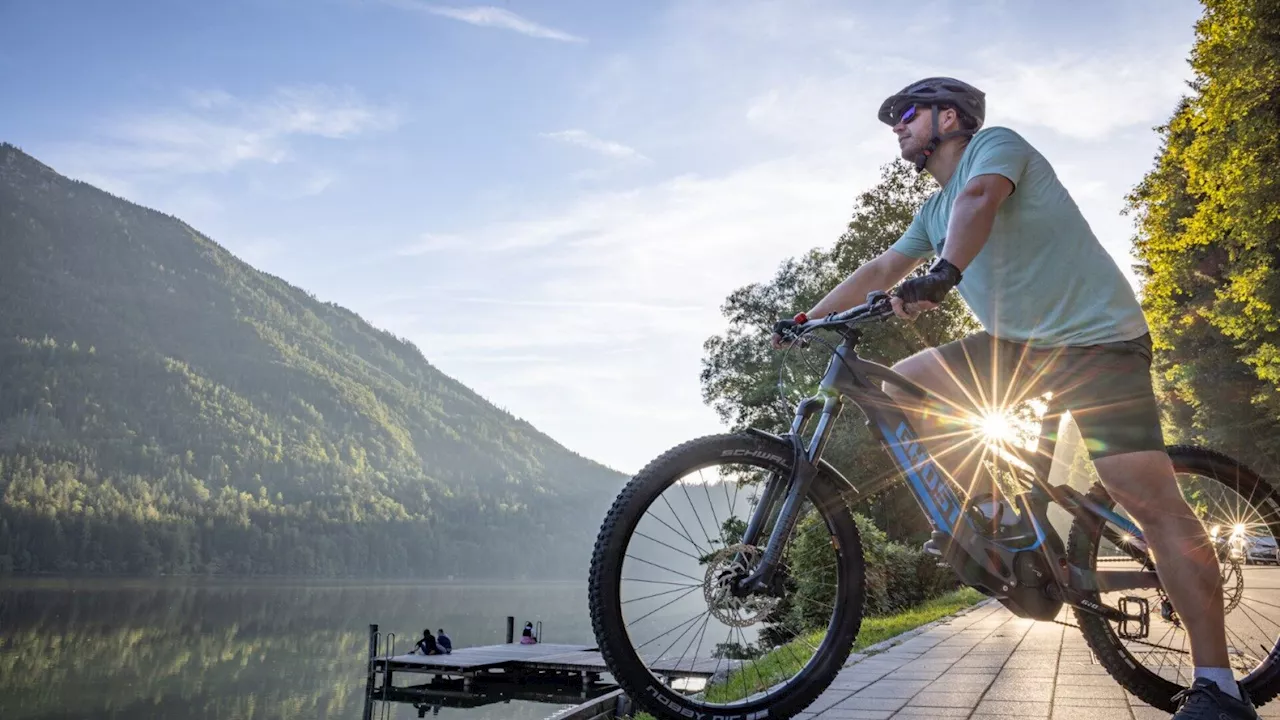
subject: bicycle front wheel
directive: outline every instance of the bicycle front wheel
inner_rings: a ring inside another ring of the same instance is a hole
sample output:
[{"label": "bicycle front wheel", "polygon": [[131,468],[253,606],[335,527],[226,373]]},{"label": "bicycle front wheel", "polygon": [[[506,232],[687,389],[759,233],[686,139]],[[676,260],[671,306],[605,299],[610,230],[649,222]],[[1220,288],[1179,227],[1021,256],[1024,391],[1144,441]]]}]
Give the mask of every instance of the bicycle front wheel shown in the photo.
[{"label": "bicycle front wheel", "polygon": [[819,472],[799,508],[798,520],[781,557],[779,571],[769,591],[737,598],[729,591],[727,582],[756,568],[776,515],[766,524],[756,545],[744,545],[740,540],[771,476],[784,483],[791,473],[791,446],[774,439],[743,433],[704,437],[674,448],[644,467],[620,493],[602,526],[594,549],[589,582],[590,613],[599,649],[616,682],[645,710],[662,718],[713,717],[740,720],[790,716],[808,706],[828,686],[841,667],[860,628],[864,596],[864,570],[861,543],[855,523],[831,473]]}]

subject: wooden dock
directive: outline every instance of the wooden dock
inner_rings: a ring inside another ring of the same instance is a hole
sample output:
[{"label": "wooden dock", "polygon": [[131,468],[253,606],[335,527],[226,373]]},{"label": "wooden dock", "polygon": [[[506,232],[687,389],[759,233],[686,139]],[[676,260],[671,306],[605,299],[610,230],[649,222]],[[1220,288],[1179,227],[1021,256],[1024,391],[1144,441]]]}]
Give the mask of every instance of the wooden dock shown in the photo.
[{"label": "wooden dock", "polygon": [[[449,655],[397,654],[395,635],[380,633],[376,624],[370,628],[364,720],[373,720],[374,703],[412,703],[422,718],[427,710],[436,711],[441,707],[472,707],[522,700],[560,704],[583,703],[618,690],[617,684],[600,676],[611,674],[595,646],[549,643],[521,644],[513,641],[513,618],[508,617],[507,643],[454,649]],[[695,661],[682,657],[645,657],[647,666],[668,685],[683,683],[696,687],[696,679],[707,679],[739,667],[741,660],[711,658]],[[397,674],[418,678],[394,684]]]},{"label": "wooden dock", "polygon": [[[389,675],[408,673],[460,678],[470,681],[477,678],[506,680],[554,675],[577,677],[584,683],[598,679],[599,675],[610,672],[597,648],[590,646],[543,643],[528,645],[506,643],[495,645],[462,648],[445,655],[430,655],[404,654],[371,658],[374,671]],[[651,659],[649,667],[656,673],[669,678],[687,677],[706,678],[719,670],[728,670],[738,661],[710,659],[693,660],[678,658]]]},{"label": "wooden dock", "polygon": [[[376,676],[381,676],[381,688],[393,689],[392,680],[396,674],[425,675],[438,682],[461,680],[464,691],[472,691],[474,683],[576,683],[585,688],[599,681],[601,675],[610,673],[598,649],[594,646],[548,643],[522,644],[515,642],[455,649],[452,653],[440,655],[400,654],[394,651],[394,641],[385,642],[375,625],[370,625],[368,678],[370,691],[374,691]],[[713,674],[727,672],[737,666],[741,661],[715,658],[697,660],[680,657],[653,657],[645,657],[646,666],[669,683],[678,678],[710,678]]]}]

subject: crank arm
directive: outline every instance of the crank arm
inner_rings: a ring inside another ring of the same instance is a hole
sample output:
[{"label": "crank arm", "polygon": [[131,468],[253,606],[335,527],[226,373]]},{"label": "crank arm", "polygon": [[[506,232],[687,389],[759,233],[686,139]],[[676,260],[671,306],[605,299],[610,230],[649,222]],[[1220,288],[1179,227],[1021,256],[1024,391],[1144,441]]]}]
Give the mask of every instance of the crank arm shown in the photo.
[{"label": "crank arm", "polygon": [[1104,592],[1113,592],[1138,589],[1158,589],[1162,587],[1158,574],[1154,571],[1086,571],[1076,566],[1070,565],[1070,587],[1074,590]]},{"label": "crank arm", "polygon": [[1158,589],[1162,587],[1161,581],[1155,571],[1100,571],[1095,574],[1098,592],[1112,592],[1137,589]]},{"label": "crank arm", "polygon": [[1072,592],[1067,595],[1066,602],[1070,605],[1089,613],[1117,623],[1125,621],[1128,617],[1118,609],[1110,606],[1097,603],[1081,596],[1077,593]]}]

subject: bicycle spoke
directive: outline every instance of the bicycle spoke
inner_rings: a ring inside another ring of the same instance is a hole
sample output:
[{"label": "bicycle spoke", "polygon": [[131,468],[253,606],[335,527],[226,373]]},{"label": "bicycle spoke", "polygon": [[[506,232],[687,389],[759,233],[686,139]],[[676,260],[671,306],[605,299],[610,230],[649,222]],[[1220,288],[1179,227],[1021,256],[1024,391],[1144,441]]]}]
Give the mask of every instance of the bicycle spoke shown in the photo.
[{"label": "bicycle spoke", "polygon": [[633,598],[628,600],[622,601],[622,604],[626,604],[636,602],[677,592],[680,592],[680,588],[669,590],[637,598]]},{"label": "bicycle spoke", "polygon": [[632,578],[621,578],[621,580],[629,582],[635,582],[655,584],[672,585],[685,588],[692,587],[701,587],[701,580],[696,584],[686,584],[676,583],[646,579]]},{"label": "bicycle spoke", "polygon": [[670,549],[680,554],[695,560],[699,559],[698,557],[680,550],[669,544],[659,540],[637,530],[635,533],[638,536],[643,537]]},{"label": "bicycle spoke", "polygon": [[638,624],[641,620],[646,619],[656,613],[672,605],[700,588],[694,588],[686,591],[676,598],[665,604],[649,612],[633,621]]},{"label": "bicycle spoke", "polygon": [[693,577],[683,573],[678,572],[644,559],[628,554],[625,557],[650,565],[657,568],[694,581],[700,586],[702,582],[702,579]]}]

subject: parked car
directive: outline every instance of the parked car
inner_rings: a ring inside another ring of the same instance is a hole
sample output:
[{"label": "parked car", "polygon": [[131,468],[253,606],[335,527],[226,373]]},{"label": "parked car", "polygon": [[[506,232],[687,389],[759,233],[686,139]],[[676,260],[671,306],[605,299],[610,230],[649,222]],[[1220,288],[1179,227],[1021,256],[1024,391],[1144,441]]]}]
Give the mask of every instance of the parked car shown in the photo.
[{"label": "parked car", "polygon": [[1246,545],[1246,554],[1245,561],[1250,564],[1257,563],[1263,563],[1280,565],[1280,549],[1274,536],[1251,537]]}]

